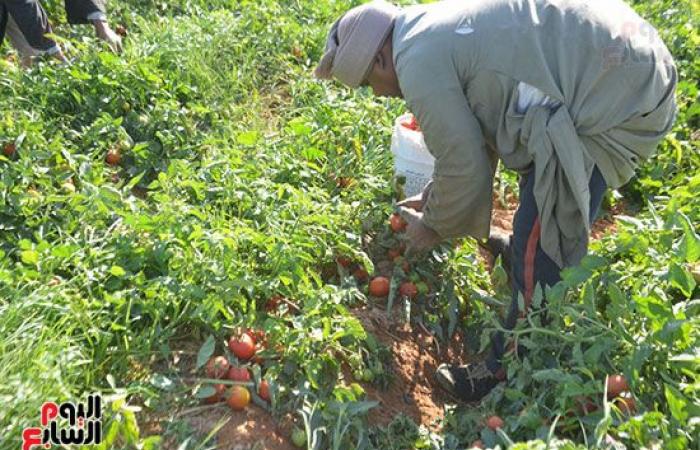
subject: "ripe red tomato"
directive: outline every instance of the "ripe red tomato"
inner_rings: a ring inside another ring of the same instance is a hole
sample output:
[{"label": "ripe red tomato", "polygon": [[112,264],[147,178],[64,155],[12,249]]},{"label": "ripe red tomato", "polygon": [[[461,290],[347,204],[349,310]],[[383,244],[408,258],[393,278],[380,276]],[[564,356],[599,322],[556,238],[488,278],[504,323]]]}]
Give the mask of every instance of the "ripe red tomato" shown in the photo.
[{"label": "ripe red tomato", "polygon": [[369,285],[369,291],[370,295],[377,297],[385,297],[389,294],[390,290],[390,281],[387,277],[379,276],[372,279]]},{"label": "ripe red tomato", "polygon": [[115,33],[123,37],[127,37],[128,33],[128,32],[125,26],[121,25],[117,25],[115,28]]},{"label": "ripe red tomato", "polygon": [[608,377],[607,385],[608,400],[619,396],[621,393],[629,391],[629,387],[626,378],[622,375],[616,374]]},{"label": "ripe red tomato", "polygon": [[207,377],[220,379],[225,377],[230,365],[227,359],[223,356],[219,356],[210,358],[205,367],[205,372]]},{"label": "ripe red tomato", "polygon": [[353,273],[353,275],[358,282],[362,283],[366,282],[369,276],[368,272],[362,267],[358,267]]},{"label": "ripe red tomato", "polygon": [[401,284],[399,289],[400,295],[412,299],[416,297],[418,293],[418,289],[414,283],[409,281],[406,281]]},{"label": "ripe red tomato", "polygon": [[408,274],[410,271],[410,265],[408,261],[405,257],[401,256],[396,258],[393,261],[394,265],[399,266],[400,266],[405,274]]},{"label": "ripe red tomato", "polygon": [[487,427],[495,431],[496,430],[503,427],[504,423],[504,422],[499,416],[495,415],[493,415],[488,418],[486,422]]},{"label": "ripe red tomato", "polygon": [[256,347],[255,343],[253,339],[249,334],[244,333],[239,336],[232,336],[230,339],[228,344],[231,351],[238,359],[246,361],[253,357],[256,351]]},{"label": "ripe red tomato", "polygon": [[352,260],[349,258],[345,256],[339,256],[336,258],[336,262],[341,266],[345,268],[349,268],[352,264]]},{"label": "ripe red tomato", "polygon": [[4,155],[8,157],[12,157],[15,154],[16,150],[16,145],[13,143],[8,143],[4,145],[3,151]]},{"label": "ripe red tomato", "polygon": [[578,408],[579,415],[584,415],[596,412],[599,408],[597,404],[589,397],[583,396],[576,397],[576,401]]},{"label": "ripe red tomato", "polygon": [[234,410],[239,411],[245,409],[250,402],[250,393],[246,387],[242,386],[233,386],[230,391],[229,395],[227,399],[227,404]]},{"label": "ripe red tomato", "polygon": [[630,415],[636,413],[636,403],[635,399],[631,396],[624,397],[619,397],[614,400],[614,405],[619,409],[622,414],[626,415]]},{"label": "ripe red tomato", "polygon": [[270,401],[270,393],[269,388],[270,390],[269,384],[267,380],[261,380],[260,384],[258,388],[258,395],[263,399],[267,401]]},{"label": "ripe red tomato", "polygon": [[249,370],[246,368],[232,366],[228,369],[227,378],[232,381],[243,382],[247,382],[251,381],[251,376]]},{"label": "ripe red tomato", "polygon": [[118,150],[114,149],[112,149],[108,151],[108,152],[105,159],[107,164],[112,165],[110,166],[115,166],[119,164],[121,160],[121,155]]},{"label": "ripe red tomato", "polygon": [[212,396],[205,398],[204,402],[207,404],[214,404],[223,401],[223,395],[226,389],[225,385],[221,384],[217,384],[213,386],[215,390],[215,392]]},{"label": "ripe red tomato", "polygon": [[337,177],[336,180],[336,185],[340,188],[347,188],[351,186],[354,182],[353,178],[347,177]]},{"label": "ripe red tomato", "polygon": [[390,226],[393,232],[397,233],[405,231],[407,224],[405,220],[397,213],[393,213],[390,218]]},{"label": "ripe red tomato", "polygon": [[401,123],[402,126],[408,129],[415,131],[420,131],[420,127],[417,120],[415,116],[411,116],[411,118],[409,121],[405,121]]},{"label": "ripe red tomato", "polygon": [[276,312],[282,302],[283,296],[279,295],[276,295],[269,298],[265,305],[265,309],[267,313],[272,313]]},{"label": "ripe red tomato", "polygon": [[392,248],[387,251],[387,256],[391,261],[395,261],[395,259],[401,257],[402,253],[401,249],[399,248]]}]

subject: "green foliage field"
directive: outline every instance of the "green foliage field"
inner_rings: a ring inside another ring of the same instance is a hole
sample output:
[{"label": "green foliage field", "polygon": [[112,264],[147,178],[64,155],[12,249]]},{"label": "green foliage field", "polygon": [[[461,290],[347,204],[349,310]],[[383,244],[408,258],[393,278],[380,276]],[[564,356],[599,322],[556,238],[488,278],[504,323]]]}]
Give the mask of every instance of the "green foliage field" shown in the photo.
[{"label": "green foliage field", "polygon": [[[199,403],[184,375],[162,369],[175,350],[198,348],[210,335],[222,342],[236,326],[262,326],[283,354],[266,369],[275,380],[274,415],[305,410],[318,448],[459,449],[480,438],[488,446],[542,448],[698,448],[700,424],[700,273],[700,57],[700,9],[694,0],[633,1],[635,8],[658,28],[680,67],[679,116],[674,130],[631,183],[611,198],[635,213],[618,219],[617,231],[594,243],[591,256],[548,293],[548,323],[536,311],[515,332],[528,354],[508,362],[509,381],[478,406],[455,406],[448,409],[442,433],[432,433],[402,417],[383,430],[366,422],[367,402],[342,379],[342,363],[357,369],[377,366],[387,353],[348,310],[366,302],[364,290],[349,277],[338,283],[327,283],[323,273],[339,254],[350,255],[372,269],[370,259],[360,251],[362,233],[382,226],[392,209],[392,162],[388,147],[392,122],[406,108],[402,103],[374,99],[368,91],[351,92],[311,78],[329,23],[354,2],[318,1],[175,0],[170,2],[131,0],[113,3],[112,21],[127,24],[130,33],[123,56],[108,54],[85,27],[56,27],[74,63],[68,68],[44,62],[28,72],[0,59],[0,143],[16,142],[17,154],[0,160],[0,449],[19,448],[22,428],[37,425],[42,401],[80,399],[89,391],[108,394],[105,448],[157,448],[160,442],[183,442],[183,449],[210,448],[215,444],[174,421],[164,426],[161,435],[148,436],[139,426],[148,418],[169,418],[169,411]],[[443,248],[437,307],[423,312],[427,324],[443,339],[456,328],[470,330],[479,344],[495,329],[507,294],[493,285],[485,268],[476,258],[476,244],[469,240],[456,249]],[[637,413],[628,417],[602,398],[605,375],[624,373],[636,398]],[[264,314],[265,300],[278,293],[296,301],[302,313],[278,319]],[[598,412],[582,416],[570,413],[580,396],[601,397]],[[125,155],[118,169],[105,165],[104,154],[118,145]],[[483,427],[484,416],[501,415],[507,424],[498,434]],[[46,1],[51,15],[61,22],[62,1]],[[354,178],[351,189],[338,186],[338,177]],[[391,379],[380,370],[377,382]]]}]

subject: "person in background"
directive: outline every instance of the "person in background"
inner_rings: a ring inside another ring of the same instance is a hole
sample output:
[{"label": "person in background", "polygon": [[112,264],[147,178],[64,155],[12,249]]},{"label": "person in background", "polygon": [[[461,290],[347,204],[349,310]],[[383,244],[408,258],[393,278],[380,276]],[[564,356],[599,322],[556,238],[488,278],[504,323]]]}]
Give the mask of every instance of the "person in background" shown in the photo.
[{"label": "person in background", "polygon": [[37,0],[0,0],[0,46],[6,36],[19,53],[21,65],[28,68],[35,56],[50,55],[65,63],[66,59],[58,43],[46,36],[52,31],[46,12]]},{"label": "person in background", "polygon": [[109,25],[106,12],[106,0],[65,0],[65,4],[67,19],[70,24],[93,24],[96,36],[107,43],[114,52],[121,52],[122,48],[122,42],[121,38]]},{"label": "person in background", "polygon": [[[58,43],[46,36],[53,32],[46,12],[38,0],[0,0],[0,45],[5,34],[20,56],[20,62],[23,67],[30,67],[34,58],[38,56],[49,55],[54,57],[63,62],[67,61]],[[65,0],[66,13],[69,24],[86,24],[91,23],[94,27],[96,36],[106,42],[114,52],[120,52],[122,48],[121,37],[110,28],[107,20],[105,4],[104,0]]]},{"label": "person in background", "polygon": [[587,253],[590,227],[607,189],[618,189],[632,178],[640,164],[655,153],[657,145],[671,129],[675,118],[677,73],[672,57],[656,31],[621,0],[594,2],[579,0],[453,0],[400,8],[379,0],[352,9],[333,24],[315,75],[322,79],[336,79],[351,87],[370,86],[376,95],[403,98],[421,126],[429,150],[435,157],[433,180],[421,195],[402,202],[401,214],[408,222],[406,237],[409,251],[428,249],[445,239],[464,236],[489,239],[494,173],[499,158],[506,168],[520,172],[520,201],[509,238],[488,240],[493,253],[502,253],[511,263],[512,301],[503,330],[493,335],[490,356],[484,361],[463,365],[442,364],[435,373],[438,384],[462,401],[479,401],[507,376],[502,361],[507,351],[518,349],[507,332],[529,314],[535,293],[559,282],[561,269],[578,265]]}]

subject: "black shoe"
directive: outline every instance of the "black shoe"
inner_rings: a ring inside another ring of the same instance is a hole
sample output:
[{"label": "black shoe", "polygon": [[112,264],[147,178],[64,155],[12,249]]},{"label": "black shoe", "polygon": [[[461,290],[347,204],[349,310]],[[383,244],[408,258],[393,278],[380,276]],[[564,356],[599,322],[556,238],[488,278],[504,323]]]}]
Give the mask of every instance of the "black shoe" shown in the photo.
[{"label": "black shoe", "polygon": [[493,256],[494,262],[500,255],[501,257],[502,264],[507,274],[510,274],[511,270],[512,255],[511,246],[511,237],[500,233],[492,233],[486,242],[479,244],[484,248]]},{"label": "black shoe", "polygon": [[485,396],[497,385],[502,381],[497,378],[496,375],[489,370],[484,362],[479,362],[461,366],[457,366],[445,364],[440,365],[437,370],[435,375],[436,379],[440,386],[453,396],[465,402],[474,402],[479,401]]}]

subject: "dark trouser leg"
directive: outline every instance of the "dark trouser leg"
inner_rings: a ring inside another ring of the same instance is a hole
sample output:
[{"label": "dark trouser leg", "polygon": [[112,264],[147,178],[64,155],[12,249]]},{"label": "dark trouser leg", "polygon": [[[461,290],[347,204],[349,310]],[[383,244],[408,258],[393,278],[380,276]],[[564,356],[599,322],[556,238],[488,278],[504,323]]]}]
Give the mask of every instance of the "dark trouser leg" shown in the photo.
[{"label": "dark trouser leg", "polygon": [[104,17],[106,10],[106,4],[105,0],[65,0],[66,15],[70,24],[86,24],[90,22],[89,18],[93,15],[98,14]]},{"label": "dark trouser leg", "polygon": [[[534,183],[533,169],[521,178],[520,185],[520,204],[514,218],[513,235],[511,240],[512,252],[512,271],[511,275],[513,294],[510,308],[503,326],[507,329],[513,329],[520,314],[518,298],[521,294],[528,306],[536,285],[551,286],[560,281],[560,268],[544,252],[539,244],[540,234],[540,225],[533,191]],[[590,195],[590,222],[592,223],[598,213],[607,186],[597,166],[593,171],[589,185]],[[487,361],[488,368],[500,378],[504,377],[500,362],[506,350],[506,340],[503,332],[496,332],[492,339],[491,352]]]}]

